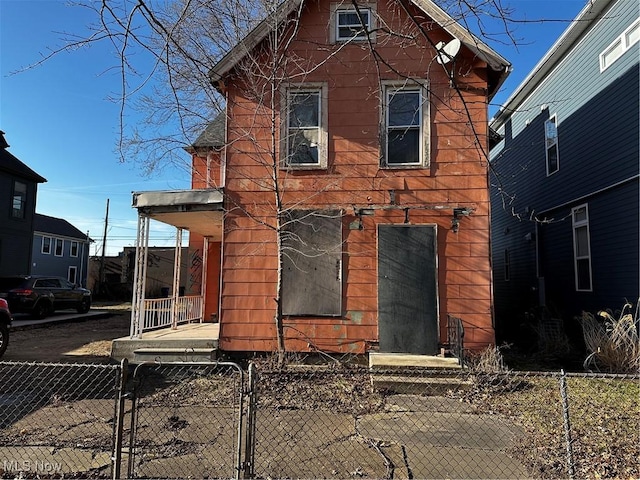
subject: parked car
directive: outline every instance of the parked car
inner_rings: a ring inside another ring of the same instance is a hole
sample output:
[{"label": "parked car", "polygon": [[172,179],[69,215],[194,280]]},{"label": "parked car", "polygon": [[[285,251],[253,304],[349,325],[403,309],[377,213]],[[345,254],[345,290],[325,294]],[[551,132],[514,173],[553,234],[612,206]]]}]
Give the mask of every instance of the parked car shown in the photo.
[{"label": "parked car", "polygon": [[7,348],[9,341],[9,327],[12,320],[12,316],[10,311],[8,307],[8,302],[4,299],[0,298],[0,356],[1,358]]},{"label": "parked car", "polygon": [[89,311],[91,304],[91,291],[74,284],[63,278],[51,276],[13,276],[0,278],[0,298],[4,298],[8,302],[10,311],[14,314],[19,313],[30,313],[33,317],[41,319],[57,310],[70,309],[75,309],[80,313],[85,313]]}]

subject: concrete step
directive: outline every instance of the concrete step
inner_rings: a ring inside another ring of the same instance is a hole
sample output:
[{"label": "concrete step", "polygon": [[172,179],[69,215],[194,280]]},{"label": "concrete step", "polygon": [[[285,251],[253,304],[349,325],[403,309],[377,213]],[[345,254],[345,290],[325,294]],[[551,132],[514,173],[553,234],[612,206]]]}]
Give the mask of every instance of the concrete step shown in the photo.
[{"label": "concrete step", "polygon": [[456,376],[455,372],[463,370],[456,358],[441,356],[392,353],[369,352],[369,367],[372,385],[376,389],[405,394],[442,395],[451,390],[469,389],[473,385],[467,380]]},{"label": "concrete step", "polygon": [[217,349],[213,348],[187,348],[149,347],[147,348],[139,348],[134,350],[132,363],[140,363],[148,361],[164,363],[175,362],[216,362]]},{"label": "concrete step", "polygon": [[433,369],[440,370],[444,369],[449,370],[458,370],[462,368],[456,358],[440,356],[393,353],[369,352],[369,369],[384,370],[410,368]]}]

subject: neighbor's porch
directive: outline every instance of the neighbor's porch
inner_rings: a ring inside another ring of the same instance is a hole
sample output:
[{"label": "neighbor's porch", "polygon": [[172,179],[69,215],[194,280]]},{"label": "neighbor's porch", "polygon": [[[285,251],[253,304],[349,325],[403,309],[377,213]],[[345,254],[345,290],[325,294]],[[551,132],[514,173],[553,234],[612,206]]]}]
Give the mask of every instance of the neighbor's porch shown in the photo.
[{"label": "neighbor's porch", "polygon": [[[208,322],[205,308],[207,292],[209,242],[220,242],[222,237],[222,221],[223,193],[216,189],[144,192],[133,192],[133,206],[138,212],[138,225],[136,241],[136,255],[134,275],[130,335],[113,341],[111,359],[119,361],[126,357],[130,362],[155,361],[205,361],[214,359],[219,337],[219,324]],[[172,286],[169,297],[157,299],[145,299],[148,260],[149,234],[151,219],[176,227],[176,239]],[[201,235],[203,242],[201,268],[200,291],[196,294],[182,295],[180,271],[183,235],[184,230]]]}]

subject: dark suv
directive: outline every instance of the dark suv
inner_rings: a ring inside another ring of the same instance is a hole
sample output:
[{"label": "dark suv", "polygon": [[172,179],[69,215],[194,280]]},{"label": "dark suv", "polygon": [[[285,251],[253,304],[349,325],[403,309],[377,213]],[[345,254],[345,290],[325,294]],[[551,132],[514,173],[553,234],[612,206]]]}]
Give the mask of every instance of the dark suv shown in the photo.
[{"label": "dark suv", "polygon": [[8,304],[5,299],[0,298],[0,356],[1,358],[7,348],[9,340],[9,327],[11,323],[12,319],[11,313],[8,308]]},{"label": "dark suv", "polygon": [[33,276],[22,276],[0,277],[0,298],[6,299],[13,314],[20,313],[30,313],[33,317],[41,319],[57,310],[74,308],[80,313],[85,313],[89,311],[91,304],[91,292],[60,277],[48,276]]}]

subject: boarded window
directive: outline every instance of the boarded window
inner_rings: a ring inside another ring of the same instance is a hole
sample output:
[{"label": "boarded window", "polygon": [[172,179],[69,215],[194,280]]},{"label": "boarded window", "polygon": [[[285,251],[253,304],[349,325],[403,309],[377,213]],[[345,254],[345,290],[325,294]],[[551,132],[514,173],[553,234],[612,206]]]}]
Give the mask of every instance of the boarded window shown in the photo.
[{"label": "boarded window", "polygon": [[283,254],[282,290],[283,315],[312,315],[341,316],[342,282],[342,222],[340,210],[317,211],[305,210],[297,210],[285,214],[283,220],[282,242]]}]

